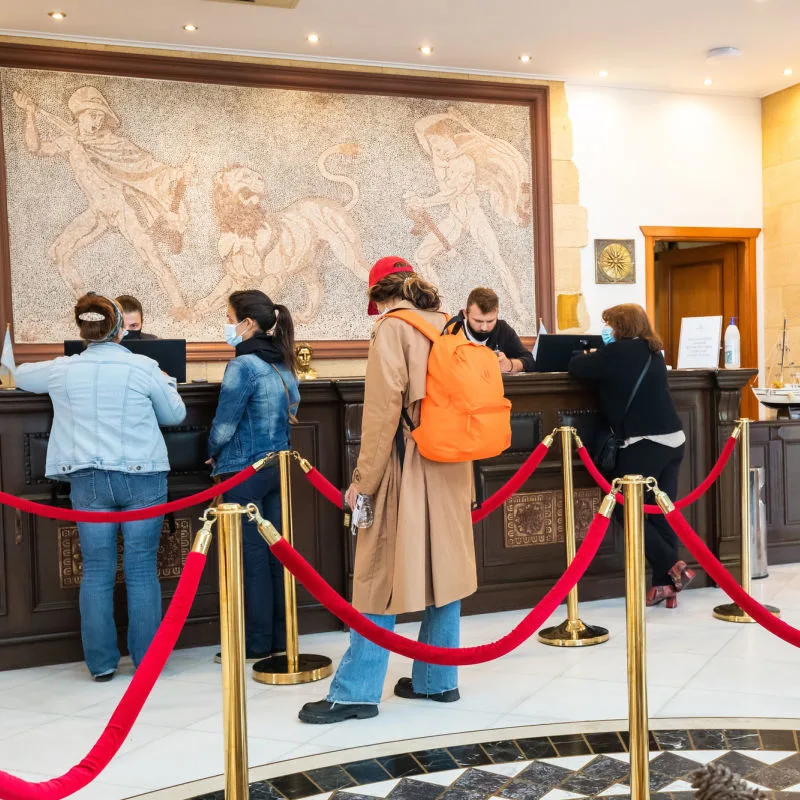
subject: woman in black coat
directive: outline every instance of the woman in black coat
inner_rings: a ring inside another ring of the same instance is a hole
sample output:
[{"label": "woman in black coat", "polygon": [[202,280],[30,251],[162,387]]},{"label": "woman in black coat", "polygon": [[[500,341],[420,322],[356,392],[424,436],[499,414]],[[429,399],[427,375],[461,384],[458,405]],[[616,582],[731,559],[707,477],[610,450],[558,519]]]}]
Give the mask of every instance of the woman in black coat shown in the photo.
[{"label": "woman in black coat", "polygon": [[[661,352],[663,343],[653,329],[644,309],[636,304],[621,304],[603,311],[604,327],[602,333],[605,346],[596,351],[573,357],[569,366],[570,376],[596,383],[600,409],[609,425],[624,442],[618,452],[615,468],[607,477],[611,479],[632,474],[656,478],[659,487],[672,498],[676,497],[679,471],[685,448],[685,435],[669,394],[666,367]],[[668,608],[677,607],[677,595],[694,577],[694,573],[678,556],[678,538],[661,515],[645,516],[645,554],[652,570],[652,586],[647,594],[647,605],[655,605],[665,600]],[[625,409],[641,375],[642,379],[626,413]],[[648,492],[646,502],[655,502],[652,493]]]}]

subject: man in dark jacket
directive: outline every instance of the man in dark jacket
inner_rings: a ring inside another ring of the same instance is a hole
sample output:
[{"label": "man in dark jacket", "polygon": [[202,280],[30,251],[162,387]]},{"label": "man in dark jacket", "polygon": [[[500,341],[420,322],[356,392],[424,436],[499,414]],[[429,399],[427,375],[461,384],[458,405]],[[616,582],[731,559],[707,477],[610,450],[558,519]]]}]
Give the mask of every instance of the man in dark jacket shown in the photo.
[{"label": "man in dark jacket", "polygon": [[468,298],[466,308],[459,313],[459,318],[464,321],[464,332],[469,340],[490,347],[497,355],[502,373],[531,372],[535,371],[535,361],[531,352],[525,348],[513,328],[503,320],[499,319],[499,300],[497,295],[492,289],[481,287],[471,290]]},{"label": "man in dark jacket", "polygon": [[140,301],[135,297],[131,295],[122,295],[116,298],[116,302],[119,304],[123,311],[123,327],[127,331],[126,338],[129,340],[139,339],[146,340],[156,340],[158,337],[152,334],[144,333],[142,329],[143,325],[143,310]]}]

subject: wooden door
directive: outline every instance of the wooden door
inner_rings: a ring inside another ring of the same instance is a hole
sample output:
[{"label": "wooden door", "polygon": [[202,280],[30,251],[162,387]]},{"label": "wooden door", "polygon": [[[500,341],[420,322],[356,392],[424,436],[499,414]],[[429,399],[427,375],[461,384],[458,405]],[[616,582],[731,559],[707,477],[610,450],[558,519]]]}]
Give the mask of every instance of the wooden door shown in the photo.
[{"label": "wooden door", "polygon": [[[734,242],[668,251],[658,254],[655,264],[656,295],[655,300],[657,329],[664,340],[667,363],[676,368],[679,345],[681,321],[684,317],[721,315],[723,319],[723,335],[731,317],[736,317],[741,332],[742,300],[740,292],[742,245]],[[757,404],[748,387],[743,393],[742,414],[758,419]],[[743,367],[756,366],[756,362],[750,363],[756,343],[747,343],[743,335],[741,347]],[[725,366],[721,341],[719,366]]]}]

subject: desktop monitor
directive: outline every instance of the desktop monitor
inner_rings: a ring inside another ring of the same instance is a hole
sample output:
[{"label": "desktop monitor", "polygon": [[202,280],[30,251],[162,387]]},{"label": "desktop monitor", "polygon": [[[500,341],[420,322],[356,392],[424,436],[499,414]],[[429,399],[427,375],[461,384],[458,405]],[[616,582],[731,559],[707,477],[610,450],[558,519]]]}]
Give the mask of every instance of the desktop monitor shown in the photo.
[{"label": "desktop monitor", "polygon": [[562,335],[543,334],[537,339],[536,360],[536,371],[541,372],[566,372],[572,356],[593,349],[598,349],[604,346],[602,337],[598,335]]},{"label": "desktop monitor", "polygon": [[[146,340],[140,339],[128,341],[124,338],[120,344],[134,353],[146,356],[156,361],[163,372],[172,377],[179,383],[186,383],[186,340],[180,339],[160,339]],[[86,343],[82,340],[65,340],[64,345],[64,354],[68,356],[81,353],[86,347]]]}]

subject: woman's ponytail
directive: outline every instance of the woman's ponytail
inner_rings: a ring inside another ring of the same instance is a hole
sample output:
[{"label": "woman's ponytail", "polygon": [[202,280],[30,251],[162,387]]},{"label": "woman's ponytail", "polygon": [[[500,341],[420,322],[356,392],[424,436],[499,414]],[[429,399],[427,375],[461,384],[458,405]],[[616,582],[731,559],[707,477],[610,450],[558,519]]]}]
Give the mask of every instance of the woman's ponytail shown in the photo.
[{"label": "woman's ponytail", "polygon": [[286,365],[296,374],[297,369],[297,361],[295,349],[295,335],[294,324],[289,310],[285,305],[277,304],[274,307],[277,318],[273,335],[275,341],[282,351]]}]

